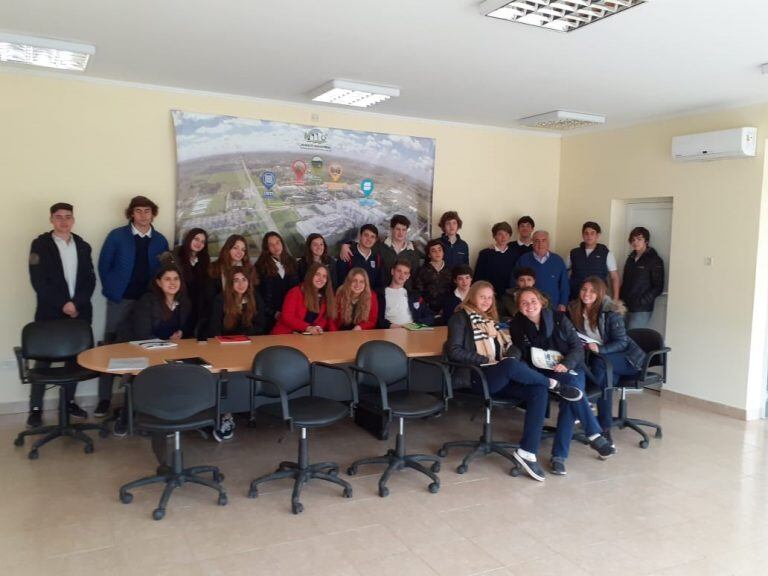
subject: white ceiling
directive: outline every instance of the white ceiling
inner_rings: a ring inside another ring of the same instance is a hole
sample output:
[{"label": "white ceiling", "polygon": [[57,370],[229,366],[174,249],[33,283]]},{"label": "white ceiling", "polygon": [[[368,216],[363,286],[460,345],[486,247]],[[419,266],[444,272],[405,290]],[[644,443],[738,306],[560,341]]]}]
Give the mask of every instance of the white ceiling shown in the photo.
[{"label": "white ceiling", "polygon": [[334,77],[400,86],[401,97],[372,108],[379,113],[500,126],[515,126],[516,119],[560,108],[604,114],[612,125],[768,99],[768,77],[760,74],[759,65],[768,61],[765,27],[768,20],[768,0],[654,0],[568,35],[484,17],[477,11],[477,0],[1,0],[0,30],[95,44],[97,51],[86,76],[306,103],[308,92]]}]

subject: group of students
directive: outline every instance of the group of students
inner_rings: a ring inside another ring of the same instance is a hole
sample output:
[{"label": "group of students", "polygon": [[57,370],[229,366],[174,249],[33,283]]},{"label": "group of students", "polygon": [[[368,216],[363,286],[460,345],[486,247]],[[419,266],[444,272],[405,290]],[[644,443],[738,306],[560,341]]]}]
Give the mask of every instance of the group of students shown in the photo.
[{"label": "group of students", "polygon": [[[180,245],[171,250],[166,239],[152,224],[159,207],[144,195],[132,198],[125,212],[128,223],[109,232],[98,258],[98,271],[107,301],[105,343],[154,338],[175,340],[180,338],[293,333],[320,334],[327,331],[401,327],[408,324],[449,325],[448,357],[482,364],[495,391],[523,396],[527,406],[525,434],[519,456],[522,466],[534,477],[543,477],[534,465],[548,389],[563,398],[551,469],[563,474],[574,420],[580,420],[601,458],[614,453],[606,420],[599,426],[582,396],[584,352],[576,333],[577,328],[604,344],[617,376],[637,367],[635,349],[628,365],[620,354],[630,347],[625,329],[614,326],[622,316],[606,307],[626,302],[631,326],[647,321],[655,298],[663,289],[663,263],[650,246],[648,230],[635,228],[629,238],[633,249],[625,264],[624,283],[620,285],[614,257],[599,241],[600,226],[593,222],[584,223],[582,244],[571,252],[567,263],[549,250],[549,236],[527,215],[517,222],[518,240],[512,241],[513,229],[505,221],[492,226],[494,245],[480,251],[474,271],[469,265],[469,246],[459,235],[463,222],[455,210],[444,213],[438,222],[443,235],[428,242],[423,254],[408,237],[410,222],[403,214],[391,217],[389,237],[382,239],[373,223],[361,226],[357,241],[341,244],[338,260],[330,256],[325,239],[318,233],[307,236],[303,255],[295,260],[276,231],[263,235],[259,257],[252,260],[245,237],[231,234],[212,263],[208,252],[208,233],[199,227],[187,231]],[[92,321],[91,296],[96,285],[90,246],[73,232],[74,214],[72,205],[61,202],[50,207],[52,230],[39,236],[32,244],[29,261],[30,276],[37,295],[36,319],[77,318]],[[530,347],[558,348],[566,357],[551,374],[530,367]],[[113,382],[111,375],[101,376],[96,417],[109,415]],[[28,426],[41,424],[42,390],[32,387]],[[215,436],[222,440],[231,437],[235,421],[227,414]],[[68,389],[71,416],[87,417]],[[496,327],[500,319],[509,322],[511,341]],[[598,298],[588,305],[582,295],[588,285]],[[610,278],[612,298],[605,292]]]}]

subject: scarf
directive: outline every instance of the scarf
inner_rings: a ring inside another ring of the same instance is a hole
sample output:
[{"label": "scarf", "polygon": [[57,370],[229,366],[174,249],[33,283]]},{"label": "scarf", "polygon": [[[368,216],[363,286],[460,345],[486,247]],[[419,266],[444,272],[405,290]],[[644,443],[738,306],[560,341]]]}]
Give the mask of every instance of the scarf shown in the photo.
[{"label": "scarf", "polygon": [[[503,357],[511,343],[510,337],[501,332],[498,325],[490,319],[482,316],[475,312],[467,312],[473,330],[473,339],[475,343],[477,353],[490,358],[497,359],[497,351],[501,352],[498,357]],[[495,341],[496,346],[491,342]]]}]

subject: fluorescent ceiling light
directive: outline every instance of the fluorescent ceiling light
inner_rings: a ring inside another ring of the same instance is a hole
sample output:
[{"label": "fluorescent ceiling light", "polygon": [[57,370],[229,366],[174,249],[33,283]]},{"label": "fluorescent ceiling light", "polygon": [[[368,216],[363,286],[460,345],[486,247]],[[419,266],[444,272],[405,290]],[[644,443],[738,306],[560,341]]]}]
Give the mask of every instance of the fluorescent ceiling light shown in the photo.
[{"label": "fluorescent ceiling light", "polygon": [[51,39],[0,33],[0,62],[18,63],[65,70],[84,71],[95,51],[94,46]]},{"label": "fluorescent ceiling light", "polygon": [[519,122],[523,125],[531,127],[555,130],[569,130],[581,127],[605,123],[605,116],[590,114],[559,110],[520,119]]},{"label": "fluorescent ceiling light", "polygon": [[485,0],[480,5],[481,14],[491,17],[563,32],[569,32],[646,2],[650,0]]},{"label": "fluorescent ceiling light", "polygon": [[358,107],[368,107],[384,101],[390,98],[399,96],[399,88],[381,86],[343,80],[333,80],[314,90],[311,94],[313,101]]}]

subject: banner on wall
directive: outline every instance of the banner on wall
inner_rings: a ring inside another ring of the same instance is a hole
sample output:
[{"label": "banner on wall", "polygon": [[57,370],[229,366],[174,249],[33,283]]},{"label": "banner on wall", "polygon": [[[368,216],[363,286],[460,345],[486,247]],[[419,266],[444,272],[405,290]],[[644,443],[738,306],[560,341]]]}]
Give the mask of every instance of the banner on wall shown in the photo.
[{"label": "banner on wall", "polygon": [[403,214],[410,218],[412,239],[424,243],[429,239],[434,169],[435,143],[434,139],[310,126],[224,116],[172,111],[177,149],[176,240],[180,241],[186,231],[199,226],[209,232],[209,251],[214,258],[229,234],[242,234],[253,248],[260,247],[262,235],[271,230],[280,232],[294,257],[302,254],[306,236],[312,233],[322,233],[331,249],[340,242],[355,238],[359,227],[366,223],[374,223],[383,235],[388,233],[388,222],[393,214]]}]

